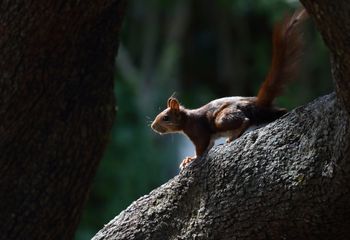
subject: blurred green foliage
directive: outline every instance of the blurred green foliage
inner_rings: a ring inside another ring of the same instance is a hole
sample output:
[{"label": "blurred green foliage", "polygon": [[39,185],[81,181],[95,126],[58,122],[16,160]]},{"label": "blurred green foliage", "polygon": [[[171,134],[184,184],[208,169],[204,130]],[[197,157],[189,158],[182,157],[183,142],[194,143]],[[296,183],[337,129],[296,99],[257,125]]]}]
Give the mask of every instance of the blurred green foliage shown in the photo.
[{"label": "blurred green foliage", "polygon": [[[116,68],[115,92],[118,104],[116,123],[111,134],[111,140],[98,170],[82,220],[76,236],[76,240],[89,239],[105,224],[138,198],[164,183],[177,173],[179,160],[179,137],[169,136],[159,136],[152,132],[149,125],[156,113],[165,107],[166,100],[174,91],[186,107],[197,107],[214,98],[232,95],[255,95],[268,70],[271,54],[271,36],[274,23],[288,12],[292,12],[296,5],[296,1],[268,0],[251,1],[247,0],[222,0],[218,1],[202,0],[129,0],[128,12],[125,20]],[[299,81],[294,82],[287,88],[286,93],[277,100],[277,104],[290,109],[306,103],[317,97],[331,91],[332,85],[327,51],[310,20],[305,29],[306,48]]]}]

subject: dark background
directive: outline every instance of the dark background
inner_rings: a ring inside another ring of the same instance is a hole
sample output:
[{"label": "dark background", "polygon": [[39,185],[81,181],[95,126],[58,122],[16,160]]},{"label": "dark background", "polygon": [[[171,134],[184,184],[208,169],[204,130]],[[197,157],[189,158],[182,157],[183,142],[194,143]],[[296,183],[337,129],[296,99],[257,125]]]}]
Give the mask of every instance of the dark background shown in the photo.
[{"label": "dark background", "polygon": [[[271,38],[273,25],[287,13],[292,13],[298,5],[297,1],[267,0],[219,0],[129,0],[128,12],[125,18],[120,47],[116,64],[115,91],[118,107],[116,122],[112,132],[110,142],[100,166],[79,228],[76,235],[76,240],[89,239],[101,228],[135,200],[165,182],[178,173],[178,166],[184,154],[183,149],[186,144],[184,136],[177,135],[159,136],[152,131],[149,126],[155,115],[166,106],[166,99],[175,92],[182,104],[189,108],[196,108],[215,98],[233,95],[254,96],[267,73],[271,57]],[[288,86],[285,94],[276,100],[277,105],[291,109],[307,103],[320,96],[332,91],[328,52],[309,18],[305,28],[305,53],[299,79]]]}]

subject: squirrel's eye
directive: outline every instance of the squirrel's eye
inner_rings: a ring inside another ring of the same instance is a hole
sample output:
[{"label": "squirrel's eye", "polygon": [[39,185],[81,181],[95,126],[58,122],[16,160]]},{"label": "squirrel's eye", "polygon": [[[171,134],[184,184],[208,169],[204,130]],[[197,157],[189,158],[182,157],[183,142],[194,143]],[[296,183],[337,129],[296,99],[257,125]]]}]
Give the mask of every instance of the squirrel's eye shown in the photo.
[{"label": "squirrel's eye", "polygon": [[162,120],[165,121],[169,121],[169,116],[166,115],[162,117]]}]

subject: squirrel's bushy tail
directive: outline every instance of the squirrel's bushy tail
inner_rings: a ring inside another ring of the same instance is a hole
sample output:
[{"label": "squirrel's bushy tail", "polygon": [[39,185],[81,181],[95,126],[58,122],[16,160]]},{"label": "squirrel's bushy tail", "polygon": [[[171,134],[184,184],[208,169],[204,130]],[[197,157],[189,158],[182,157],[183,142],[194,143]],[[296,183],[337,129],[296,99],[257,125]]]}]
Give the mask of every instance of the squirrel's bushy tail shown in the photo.
[{"label": "squirrel's bushy tail", "polygon": [[291,17],[287,17],[280,23],[275,26],[273,36],[272,62],[267,76],[260,88],[257,97],[257,105],[267,107],[271,105],[274,99],[282,93],[285,84],[294,78],[298,70],[299,60],[302,54],[302,45],[303,47],[302,34],[300,31],[300,25],[308,16],[305,9],[301,8],[294,13]]}]

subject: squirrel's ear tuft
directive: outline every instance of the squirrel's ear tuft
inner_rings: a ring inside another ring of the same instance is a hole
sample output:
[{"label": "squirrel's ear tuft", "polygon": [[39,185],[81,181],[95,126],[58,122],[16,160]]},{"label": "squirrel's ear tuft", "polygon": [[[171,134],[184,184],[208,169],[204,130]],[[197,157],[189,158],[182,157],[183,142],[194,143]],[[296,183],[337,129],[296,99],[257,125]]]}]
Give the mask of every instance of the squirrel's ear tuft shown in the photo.
[{"label": "squirrel's ear tuft", "polygon": [[173,97],[171,97],[168,99],[167,106],[168,107],[174,110],[179,110],[180,106],[180,105],[177,99]]},{"label": "squirrel's ear tuft", "polygon": [[167,101],[167,107],[170,107],[170,102],[172,98],[173,97],[169,97]]},{"label": "squirrel's ear tuft", "polygon": [[174,92],[168,99],[167,103],[167,107],[170,107],[170,101],[173,99],[177,100],[175,96],[176,92]]}]

